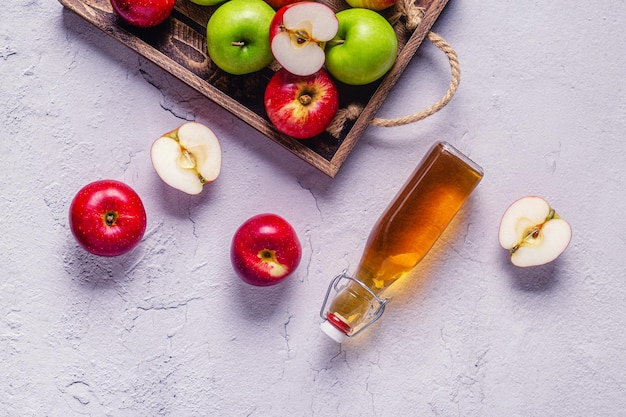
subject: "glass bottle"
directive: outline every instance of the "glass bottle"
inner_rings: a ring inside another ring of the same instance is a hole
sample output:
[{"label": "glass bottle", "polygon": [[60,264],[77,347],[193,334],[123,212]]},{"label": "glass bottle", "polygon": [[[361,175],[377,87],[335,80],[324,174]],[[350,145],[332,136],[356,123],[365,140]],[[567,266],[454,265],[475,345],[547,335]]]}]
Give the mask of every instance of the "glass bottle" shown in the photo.
[{"label": "glass bottle", "polygon": [[415,170],[372,229],[361,258],[353,277],[348,276],[345,271],[335,277],[330,284],[320,312],[324,320],[320,329],[339,343],[347,336],[354,336],[376,321],[382,314],[388,300],[379,297],[390,285],[413,270],[430,249],[483,177],[483,169],[447,142],[439,142],[434,145]]}]

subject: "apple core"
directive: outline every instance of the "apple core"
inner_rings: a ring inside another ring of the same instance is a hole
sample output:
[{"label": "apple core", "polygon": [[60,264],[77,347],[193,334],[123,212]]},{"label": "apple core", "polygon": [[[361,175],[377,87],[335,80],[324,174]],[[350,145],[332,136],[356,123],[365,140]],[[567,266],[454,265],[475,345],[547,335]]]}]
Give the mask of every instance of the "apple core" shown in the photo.
[{"label": "apple core", "polygon": [[110,227],[113,226],[114,226],[118,216],[116,212],[112,211],[108,211],[105,215],[104,218],[105,224]]},{"label": "apple core", "polygon": [[179,163],[181,167],[187,169],[191,169],[196,167],[196,163],[194,158],[193,157],[187,149],[183,149],[179,158]]}]

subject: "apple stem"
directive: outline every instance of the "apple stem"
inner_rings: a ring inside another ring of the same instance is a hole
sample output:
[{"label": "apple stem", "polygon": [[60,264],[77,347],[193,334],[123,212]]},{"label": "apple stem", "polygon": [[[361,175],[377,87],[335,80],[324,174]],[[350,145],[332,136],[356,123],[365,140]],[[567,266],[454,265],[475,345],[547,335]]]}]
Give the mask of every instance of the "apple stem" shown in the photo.
[{"label": "apple stem", "polygon": [[107,211],[104,217],[105,224],[110,227],[114,225],[116,221],[117,217],[117,213],[114,211]]},{"label": "apple stem", "polygon": [[328,45],[333,46],[341,45],[346,41],[342,39],[334,39],[332,40],[327,42]]},{"label": "apple stem", "polygon": [[230,44],[233,46],[235,46],[240,47],[245,46],[246,43],[243,41],[234,41]]},{"label": "apple stem", "polygon": [[299,96],[299,100],[301,104],[305,106],[310,104],[312,100],[312,97],[308,94],[303,94]]}]

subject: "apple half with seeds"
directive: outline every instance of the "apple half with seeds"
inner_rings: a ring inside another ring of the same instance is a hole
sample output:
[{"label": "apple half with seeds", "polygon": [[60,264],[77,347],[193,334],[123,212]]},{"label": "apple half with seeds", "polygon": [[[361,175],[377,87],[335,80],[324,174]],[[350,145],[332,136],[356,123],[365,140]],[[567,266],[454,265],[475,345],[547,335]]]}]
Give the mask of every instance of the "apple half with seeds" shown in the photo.
[{"label": "apple half with seeds", "polygon": [[151,148],[151,160],[155,170],[161,179],[172,187],[189,194],[199,194],[205,185],[214,181],[219,175],[221,168],[221,147],[218,139],[211,129],[199,122],[188,122],[161,137],[154,142]]},{"label": "apple half with seeds", "polygon": [[313,74],[322,68],[326,59],[324,49],[327,42],[334,38],[337,33],[339,25],[335,12],[329,7],[321,3],[310,1],[302,1],[284,6],[277,11],[270,25],[270,44],[272,52],[277,62],[288,71],[294,75],[305,76]]},{"label": "apple half with seeds", "polygon": [[569,224],[558,215],[555,211],[544,199],[534,196],[527,196],[516,201],[504,212],[499,229],[499,242],[503,248],[509,250],[511,262],[518,267],[525,267],[542,265],[550,262],[557,258],[568,246],[572,235],[572,230]]}]

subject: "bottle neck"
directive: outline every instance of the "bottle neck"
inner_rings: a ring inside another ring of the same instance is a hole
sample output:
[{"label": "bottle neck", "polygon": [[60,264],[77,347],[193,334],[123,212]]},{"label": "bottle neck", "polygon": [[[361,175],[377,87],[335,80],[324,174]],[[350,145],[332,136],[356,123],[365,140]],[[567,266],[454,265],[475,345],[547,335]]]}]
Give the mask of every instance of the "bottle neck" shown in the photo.
[{"label": "bottle neck", "polygon": [[[331,325],[338,331],[349,337],[356,335],[379,319],[382,315],[388,300],[382,299],[370,288],[364,283],[354,278],[347,276],[345,271],[333,279],[330,284],[320,312],[321,317],[325,320],[324,327]],[[333,334],[327,333],[334,338],[335,331],[331,329]]]}]

